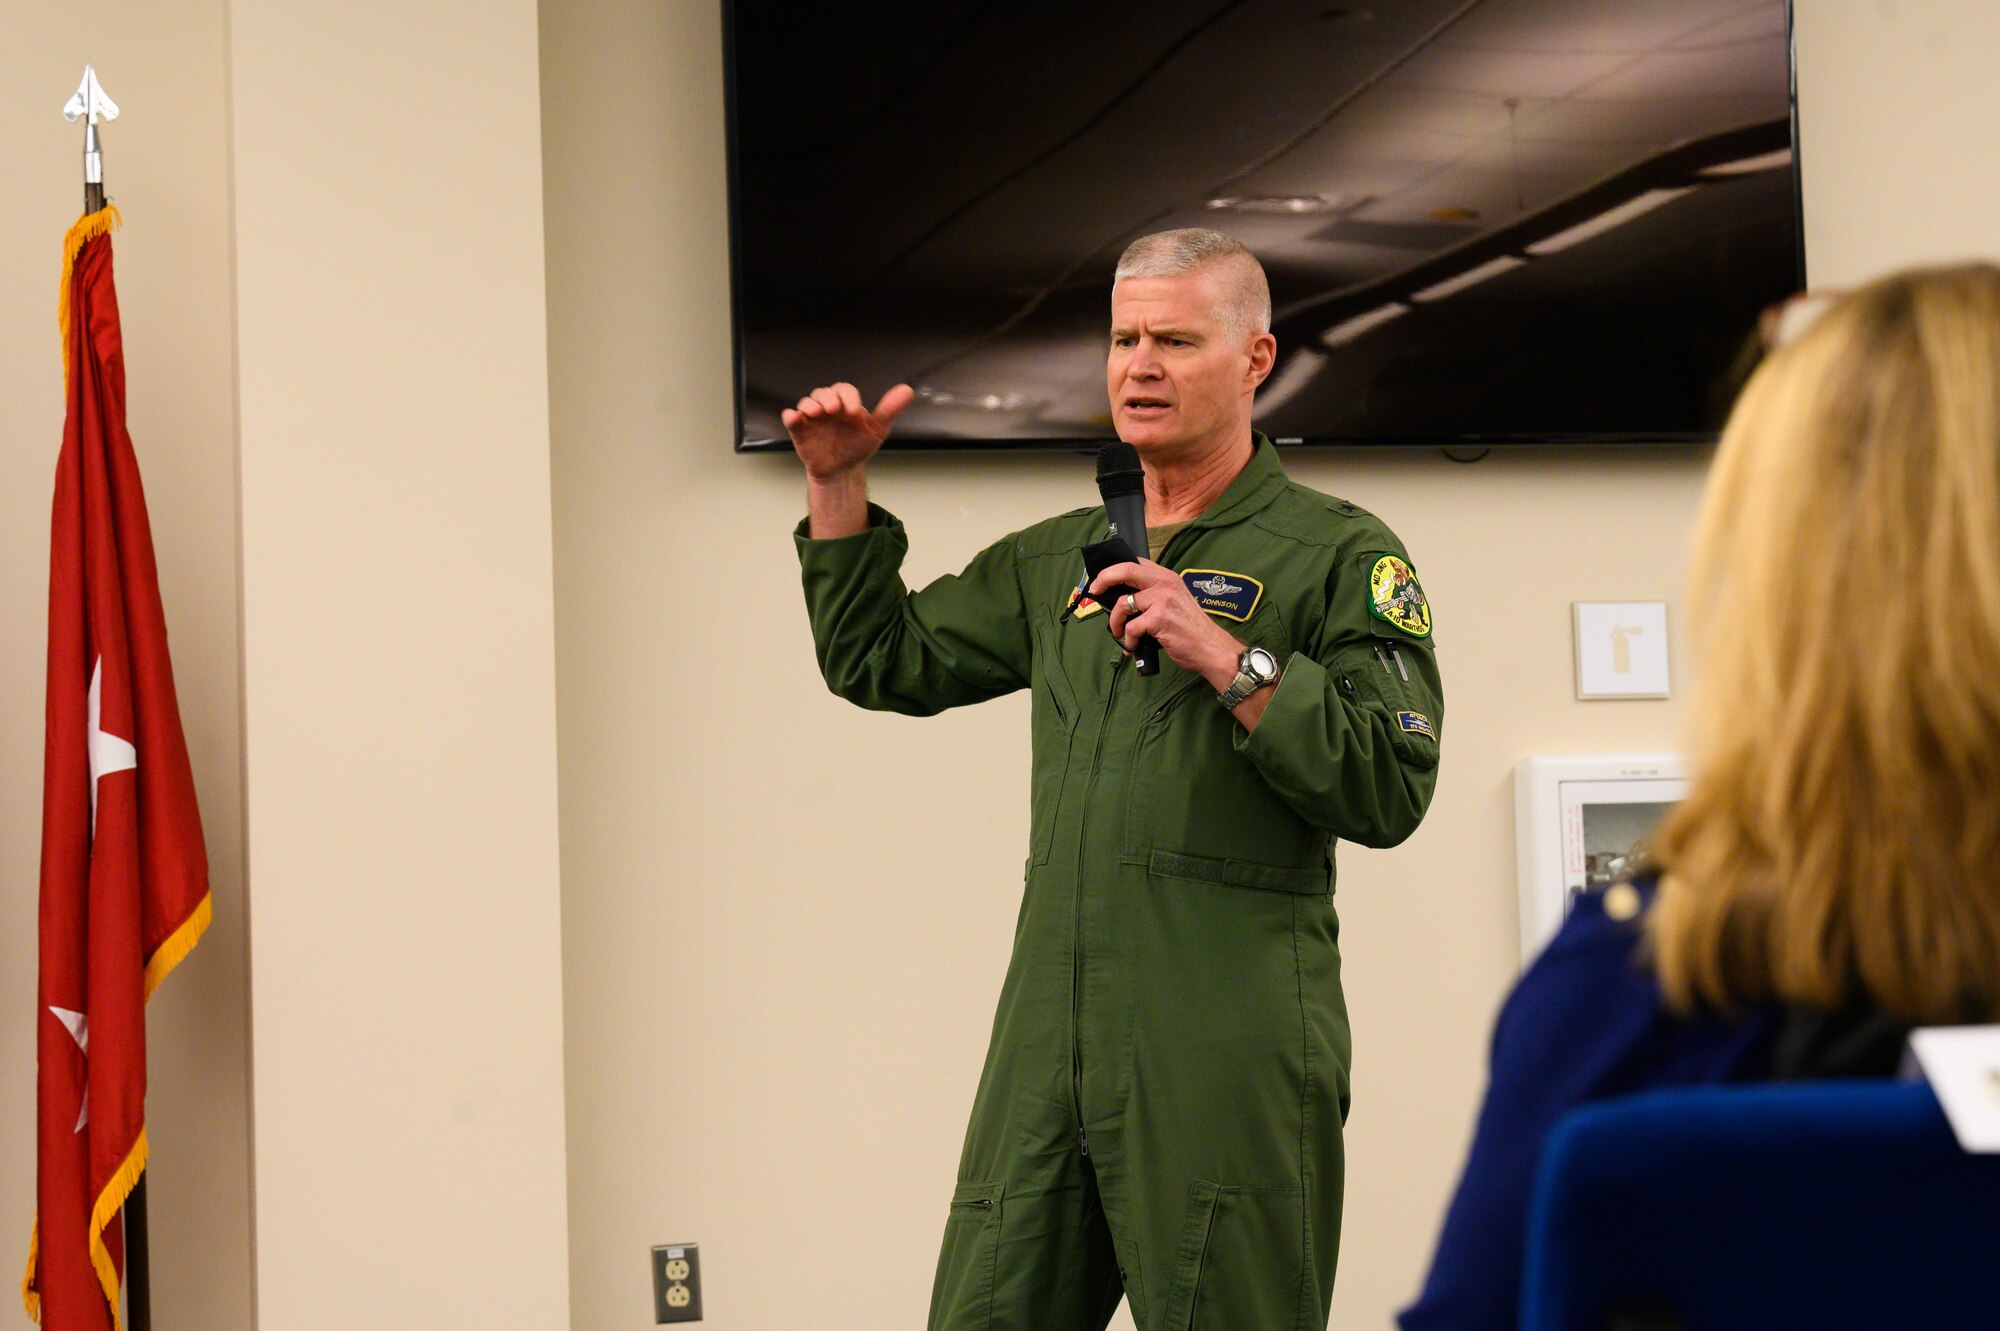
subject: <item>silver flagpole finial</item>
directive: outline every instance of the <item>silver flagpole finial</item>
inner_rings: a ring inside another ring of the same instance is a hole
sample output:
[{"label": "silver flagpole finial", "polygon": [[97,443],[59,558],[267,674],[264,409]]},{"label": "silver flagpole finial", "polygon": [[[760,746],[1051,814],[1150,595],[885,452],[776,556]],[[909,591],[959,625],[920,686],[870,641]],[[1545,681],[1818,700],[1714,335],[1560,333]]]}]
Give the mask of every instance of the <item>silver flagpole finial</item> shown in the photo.
[{"label": "silver flagpole finial", "polygon": [[86,120],[86,134],[84,155],[84,175],[86,190],[86,211],[94,211],[103,206],[103,182],[101,149],[97,128],[100,122],[117,119],[120,109],[104,92],[91,65],[87,63],[80,86],[63,108],[64,118],[73,123],[80,119]]}]

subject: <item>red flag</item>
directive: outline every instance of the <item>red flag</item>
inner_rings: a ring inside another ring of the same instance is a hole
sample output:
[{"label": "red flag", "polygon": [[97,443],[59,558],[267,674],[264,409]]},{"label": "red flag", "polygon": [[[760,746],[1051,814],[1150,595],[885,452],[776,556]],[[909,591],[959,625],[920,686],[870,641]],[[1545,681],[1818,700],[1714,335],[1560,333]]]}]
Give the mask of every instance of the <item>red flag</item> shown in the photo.
[{"label": "red flag", "polygon": [[38,1217],[22,1291],[29,1312],[53,1331],[91,1331],[118,1326],[124,1263],[121,1208],[146,1164],[144,1001],[194,945],[210,919],[205,850],[187,751],[179,720],[147,512],[125,416],[125,381],[109,232],[119,219],[110,208],[83,218],[67,235],[61,307],[67,378],[67,413],[53,504],[38,1003]]}]

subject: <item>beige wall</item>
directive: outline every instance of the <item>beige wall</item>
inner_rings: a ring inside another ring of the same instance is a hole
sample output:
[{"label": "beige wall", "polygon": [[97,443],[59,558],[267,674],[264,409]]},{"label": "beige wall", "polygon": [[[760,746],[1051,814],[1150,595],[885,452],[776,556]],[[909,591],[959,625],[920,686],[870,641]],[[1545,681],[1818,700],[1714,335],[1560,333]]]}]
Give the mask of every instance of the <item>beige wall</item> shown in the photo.
[{"label": "beige wall", "polygon": [[388,6],[314,0],[231,0],[232,128],[238,303],[243,640],[252,978],[258,1322],[270,1331],[387,1325],[542,1330],[563,1324],[567,1298],[554,679],[536,12],[533,0],[437,0]]},{"label": "beige wall", "polygon": [[1800,158],[1806,198],[1806,244],[1814,284],[1845,285],[1909,264],[2000,257],[2000,163],[1987,146],[2000,115],[2000,88],[1993,75],[2000,62],[2000,9],[1985,0],[1795,0],[1797,73],[1802,111]]},{"label": "beige wall", "polygon": [[81,212],[81,131],[59,114],[90,58],[125,115],[104,130],[107,185],[127,224],[114,240],[128,375],[130,424],[145,479],[178,685],[211,862],[215,921],[198,949],[158,992],[149,1015],[151,1074],[148,1106],[155,1325],[233,1331],[250,1326],[245,934],[238,671],[225,10],[222,0],[135,0],[80,6],[7,2],[0,31],[0,168],[8,203],[0,212],[0,587],[0,941],[0,1266],[0,1321],[22,1317],[13,1292],[34,1209],[36,907],[39,854],[50,502],[63,413],[63,372],[54,316],[63,233]]},{"label": "beige wall", "polygon": [[[814,674],[787,531],[802,503],[789,459],[731,456],[724,163],[716,6],[547,2],[542,15],[556,516],[574,1325],[643,1325],[648,1244],[703,1242],[710,1323],[720,1328],[920,1326],[940,1223],[1014,922],[1027,776],[1022,698],[923,722],[863,714],[830,699]],[[1510,768],[1525,754],[1670,748],[1680,704],[1574,702],[1567,607],[1573,599],[1664,597],[1676,602],[1706,451],[1520,450],[1461,467],[1431,452],[1294,454],[1293,474],[1376,509],[1408,540],[1436,603],[1451,734],[1436,803],[1422,832],[1390,853],[1343,848],[1340,905],[1357,1055],[1347,1229],[1333,1325],[1380,1327],[1417,1284],[1476,1104],[1491,1013],[1516,970]],[[1839,281],[1919,256],[1991,247],[1995,168],[1975,150],[2000,103],[1990,76],[2000,24],[1981,0],[1802,0],[1799,17],[1810,247],[1816,274]],[[1092,497],[1086,463],[1070,457],[908,457],[878,465],[875,494],[910,522],[912,580],[955,568],[992,535]],[[618,132],[606,134],[601,88],[620,88]]]}]

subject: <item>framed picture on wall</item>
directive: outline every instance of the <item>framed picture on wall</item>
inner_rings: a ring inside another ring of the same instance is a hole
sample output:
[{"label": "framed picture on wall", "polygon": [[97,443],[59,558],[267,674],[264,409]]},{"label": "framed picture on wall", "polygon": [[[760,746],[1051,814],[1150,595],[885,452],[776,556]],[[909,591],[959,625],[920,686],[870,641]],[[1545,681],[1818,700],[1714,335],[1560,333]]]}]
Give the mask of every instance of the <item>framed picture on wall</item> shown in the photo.
[{"label": "framed picture on wall", "polygon": [[1686,763],[1678,754],[1633,754],[1629,755],[1539,756],[1521,760],[1515,771],[1517,867],[1522,965],[1526,966],[1556,932],[1580,892],[1614,883],[1644,866],[1654,827],[1687,790]]}]

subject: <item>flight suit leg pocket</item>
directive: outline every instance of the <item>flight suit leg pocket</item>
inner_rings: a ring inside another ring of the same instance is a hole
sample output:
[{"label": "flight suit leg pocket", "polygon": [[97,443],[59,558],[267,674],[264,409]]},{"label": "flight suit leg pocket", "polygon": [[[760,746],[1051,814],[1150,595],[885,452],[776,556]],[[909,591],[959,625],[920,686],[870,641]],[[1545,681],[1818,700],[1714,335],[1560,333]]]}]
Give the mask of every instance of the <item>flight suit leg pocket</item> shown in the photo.
[{"label": "flight suit leg pocket", "polygon": [[1240,1331],[1244,1328],[1290,1327],[1295,1323],[1302,1298],[1304,1271],[1304,1195],[1302,1187],[1231,1187],[1197,1179],[1192,1183],[1163,1324],[1164,1331]]},{"label": "flight suit leg pocket", "polygon": [[934,1286],[928,1331],[985,1331],[992,1326],[995,1270],[1002,1217],[1003,1184],[965,1181],[955,1188],[945,1229]]}]

